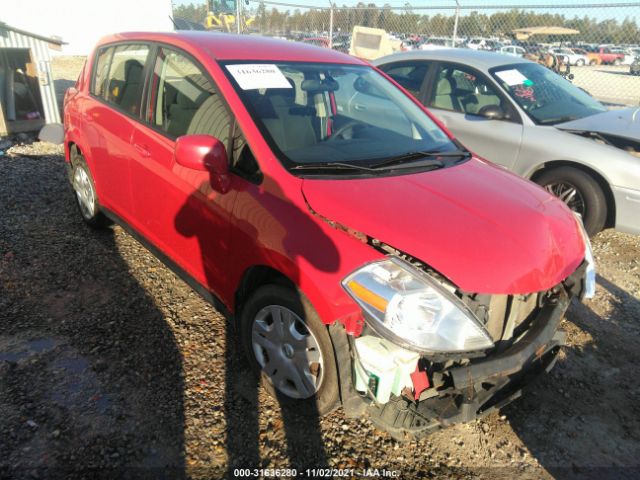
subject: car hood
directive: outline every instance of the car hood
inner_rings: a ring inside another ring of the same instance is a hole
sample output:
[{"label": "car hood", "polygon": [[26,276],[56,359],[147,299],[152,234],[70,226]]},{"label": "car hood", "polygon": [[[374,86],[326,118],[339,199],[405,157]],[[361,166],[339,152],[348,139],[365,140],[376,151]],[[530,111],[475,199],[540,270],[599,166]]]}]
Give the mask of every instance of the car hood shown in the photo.
[{"label": "car hood", "polygon": [[562,130],[577,131],[586,131],[623,137],[640,142],[640,108],[624,108],[626,109],[611,110],[579,119],[566,122],[555,125],[555,127]]},{"label": "car hood", "polygon": [[327,180],[306,178],[303,183],[303,192],[310,208],[316,213],[328,220],[376,239],[421,261],[445,276],[464,291],[491,294],[511,294],[543,291],[561,282],[577,268],[584,258],[584,243],[572,213],[563,203],[532,183],[524,180],[505,170],[476,159],[460,165],[435,171],[387,177]]}]

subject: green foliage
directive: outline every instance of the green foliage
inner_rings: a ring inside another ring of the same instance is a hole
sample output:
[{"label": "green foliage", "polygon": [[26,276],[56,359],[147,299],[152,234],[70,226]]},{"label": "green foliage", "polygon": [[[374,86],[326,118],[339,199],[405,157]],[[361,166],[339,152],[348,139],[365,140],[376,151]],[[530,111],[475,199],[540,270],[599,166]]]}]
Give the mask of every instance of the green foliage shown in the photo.
[{"label": "green foliage", "polygon": [[[640,30],[634,18],[627,18],[621,22],[613,19],[599,20],[587,16],[581,17],[568,17],[562,13],[538,13],[534,11],[515,8],[507,11],[500,11],[489,15],[480,11],[465,12],[459,17],[458,35],[466,37],[483,36],[487,37],[508,35],[513,29],[534,26],[558,26],[579,30],[581,34],[570,37],[571,41],[594,43],[640,43]],[[382,28],[389,32],[435,36],[451,36],[453,31],[454,17],[453,10],[432,15],[424,14],[419,10],[412,10],[410,3],[406,3],[404,8],[391,8],[389,4],[378,7],[372,3],[359,2],[356,9],[345,7],[336,7],[334,14],[334,31],[349,32],[357,25]],[[304,9],[284,10],[271,7],[267,4],[257,4],[255,26],[263,33],[282,33],[294,31],[320,32],[329,30],[329,9]],[[532,39],[538,41],[546,41],[555,39],[537,36]]]},{"label": "green foliage", "polygon": [[192,3],[190,4],[186,4],[178,5],[174,6],[173,13],[174,18],[180,18],[191,21],[197,23],[204,24],[205,19],[207,15],[207,8],[206,4],[199,3],[197,4]]}]

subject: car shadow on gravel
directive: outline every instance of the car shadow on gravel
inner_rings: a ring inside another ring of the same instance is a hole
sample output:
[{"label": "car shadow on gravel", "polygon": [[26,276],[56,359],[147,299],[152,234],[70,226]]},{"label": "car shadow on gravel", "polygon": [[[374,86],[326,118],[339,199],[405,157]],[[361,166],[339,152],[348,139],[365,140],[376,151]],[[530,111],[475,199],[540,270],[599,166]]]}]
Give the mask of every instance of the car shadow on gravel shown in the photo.
[{"label": "car shadow on gravel", "polygon": [[637,445],[640,438],[640,389],[634,380],[637,376],[640,359],[637,319],[640,315],[640,301],[602,276],[598,276],[599,295],[610,295],[611,310],[607,312],[606,317],[598,315],[590,306],[590,302],[582,303],[574,298],[561,327],[568,331],[568,344],[563,348],[564,354],[549,375],[543,375],[529,387],[523,398],[503,410],[512,428],[539,463],[556,478],[604,479],[638,478],[640,474]]},{"label": "car shadow on gravel", "polygon": [[120,255],[114,230],[93,231],[82,223],[67,181],[62,157],[31,157],[4,156],[0,164],[0,270],[0,478],[90,478],[98,474],[122,478],[180,478],[185,476],[183,385],[182,359],[172,331],[151,297],[132,275],[129,267]]},{"label": "car shadow on gravel", "polygon": [[[266,406],[260,404],[261,380],[249,364],[241,336],[239,318],[226,315],[224,388],[226,393],[224,402],[227,463],[225,477],[230,478],[255,476],[255,469],[273,467],[271,458],[261,458],[260,449],[271,442],[268,434],[260,429],[259,414]],[[269,188],[250,188],[240,193],[254,210],[248,214],[251,220],[243,219],[240,207],[235,207],[236,222],[230,240],[236,253],[245,248],[259,251],[261,255],[278,254],[260,246],[260,237],[284,232],[281,248],[298,261],[302,260],[319,270],[332,271],[338,268],[339,256],[336,246],[308,217],[308,212],[302,212],[284,196],[274,179],[268,178],[262,184],[270,183]],[[282,419],[272,418],[267,423],[273,428],[279,424],[284,429],[288,464],[275,466],[280,469],[295,469],[299,472],[309,469],[325,468],[329,466],[320,427],[320,415],[313,400],[302,408],[291,407],[282,395],[275,392]],[[211,240],[212,222],[202,222],[200,214],[194,213],[203,201],[201,190],[208,190],[210,186],[205,184],[188,198],[175,219],[176,230],[185,237],[195,237],[198,242],[203,268],[209,285],[220,285],[220,279],[214,268],[210,267],[212,258],[219,260],[224,254]],[[299,271],[288,272],[289,283],[284,284],[290,287],[300,284]],[[312,241],[299,244],[300,234],[292,231],[305,232]],[[270,212],[279,212],[288,223],[280,224]],[[257,265],[271,265],[273,259],[261,257]],[[301,306],[303,302],[298,294],[292,302]],[[261,225],[261,232],[256,229],[255,224]]]}]

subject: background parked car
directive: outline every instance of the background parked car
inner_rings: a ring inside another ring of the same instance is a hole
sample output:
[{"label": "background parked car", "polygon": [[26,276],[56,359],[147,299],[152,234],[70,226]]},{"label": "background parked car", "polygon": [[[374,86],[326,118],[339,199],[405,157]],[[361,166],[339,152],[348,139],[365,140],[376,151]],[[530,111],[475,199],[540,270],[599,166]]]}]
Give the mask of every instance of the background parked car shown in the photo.
[{"label": "background parked car", "polygon": [[630,74],[635,75],[640,75],[640,57],[637,57],[634,62],[630,65]]},{"label": "background parked car", "polygon": [[525,49],[522,47],[514,45],[507,45],[509,46],[504,46],[499,49],[499,53],[517,57],[522,57],[527,53]]},{"label": "background parked car", "polygon": [[624,61],[625,55],[622,53],[614,53],[609,47],[601,46],[593,48],[589,51],[597,56],[601,64],[614,65],[620,65]]},{"label": "background parked car", "polygon": [[572,50],[578,54],[587,57],[587,65],[600,65],[602,62],[601,57],[597,54],[583,48],[573,48]]},{"label": "background parked car", "polygon": [[437,51],[396,54],[378,59],[374,63],[415,95],[469,148],[482,156],[534,181],[563,199],[572,209],[581,214],[591,236],[607,226],[634,233],[640,233],[640,216],[636,213],[640,199],[640,119],[633,109],[610,111],[586,93],[543,66],[524,59],[516,59],[499,54],[462,49],[450,49]]},{"label": "background parked car", "polygon": [[548,51],[555,55],[560,55],[564,57],[566,62],[573,66],[583,66],[589,63],[589,58],[585,55],[568,48],[552,48]]}]

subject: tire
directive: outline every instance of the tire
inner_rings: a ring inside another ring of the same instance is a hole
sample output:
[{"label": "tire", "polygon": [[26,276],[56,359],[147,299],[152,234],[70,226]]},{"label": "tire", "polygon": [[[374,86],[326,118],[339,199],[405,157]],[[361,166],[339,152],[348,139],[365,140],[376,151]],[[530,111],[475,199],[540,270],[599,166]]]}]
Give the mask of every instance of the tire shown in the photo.
[{"label": "tire", "polygon": [[[326,328],[310,303],[303,294],[291,288],[280,285],[265,285],[256,290],[247,301],[241,310],[239,322],[242,345],[253,369],[260,378],[261,384],[269,394],[278,399],[281,405],[292,409],[301,414],[310,416],[327,414],[339,404],[339,384],[335,356],[330,338]],[[307,373],[306,391],[298,386],[305,383],[299,374],[301,370]],[[277,334],[278,311],[282,325],[288,327],[281,330],[282,334]],[[317,362],[309,361],[310,355],[321,354]],[[303,361],[295,367],[296,358],[302,352]],[[262,342],[266,338],[273,347],[266,348]],[[311,372],[312,368],[316,373],[315,377]],[[259,335],[263,340],[255,340]]]},{"label": "tire", "polygon": [[581,67],[585,65],[585,60],[583,59],[578,59],[575,64],[576,66]]},{"label": "tire", "polygon": [[619,66],[622,63],[620,59],[616,59],[613,61],[613,65],[615,66]]},{"label": "tire", "polygon": [[593,59],[589,61],[589,65],[591,66],[594,66],[598,64],[597,60]]},{"label": "tire", "polygon": [[71,174],[70,176],[71,184],[75,194],[76,202],[82,218],[85,223],[92,228],[99,229],[109,226],[111,223],[107,217],[101,212],[94,181],[89,168],[83,156],[75,148],[71,156]]},{"label": "tire", "polygon": [[[590,237],[604,229],[607,217],[607,204],[605,195],[599,183],[589,174],[575,167],[565,166],[543,171],[534,181],[551,193],[560,194],[560,198],[573,210],[581,213],[586,230]],[[570,188],[563,190],[558,187],[562,185],[575,188],[575,194],[570,198],[563,198],[564,195],[571,195]],[[582,208],[571,202],[576,199],[582,199]]]}]

